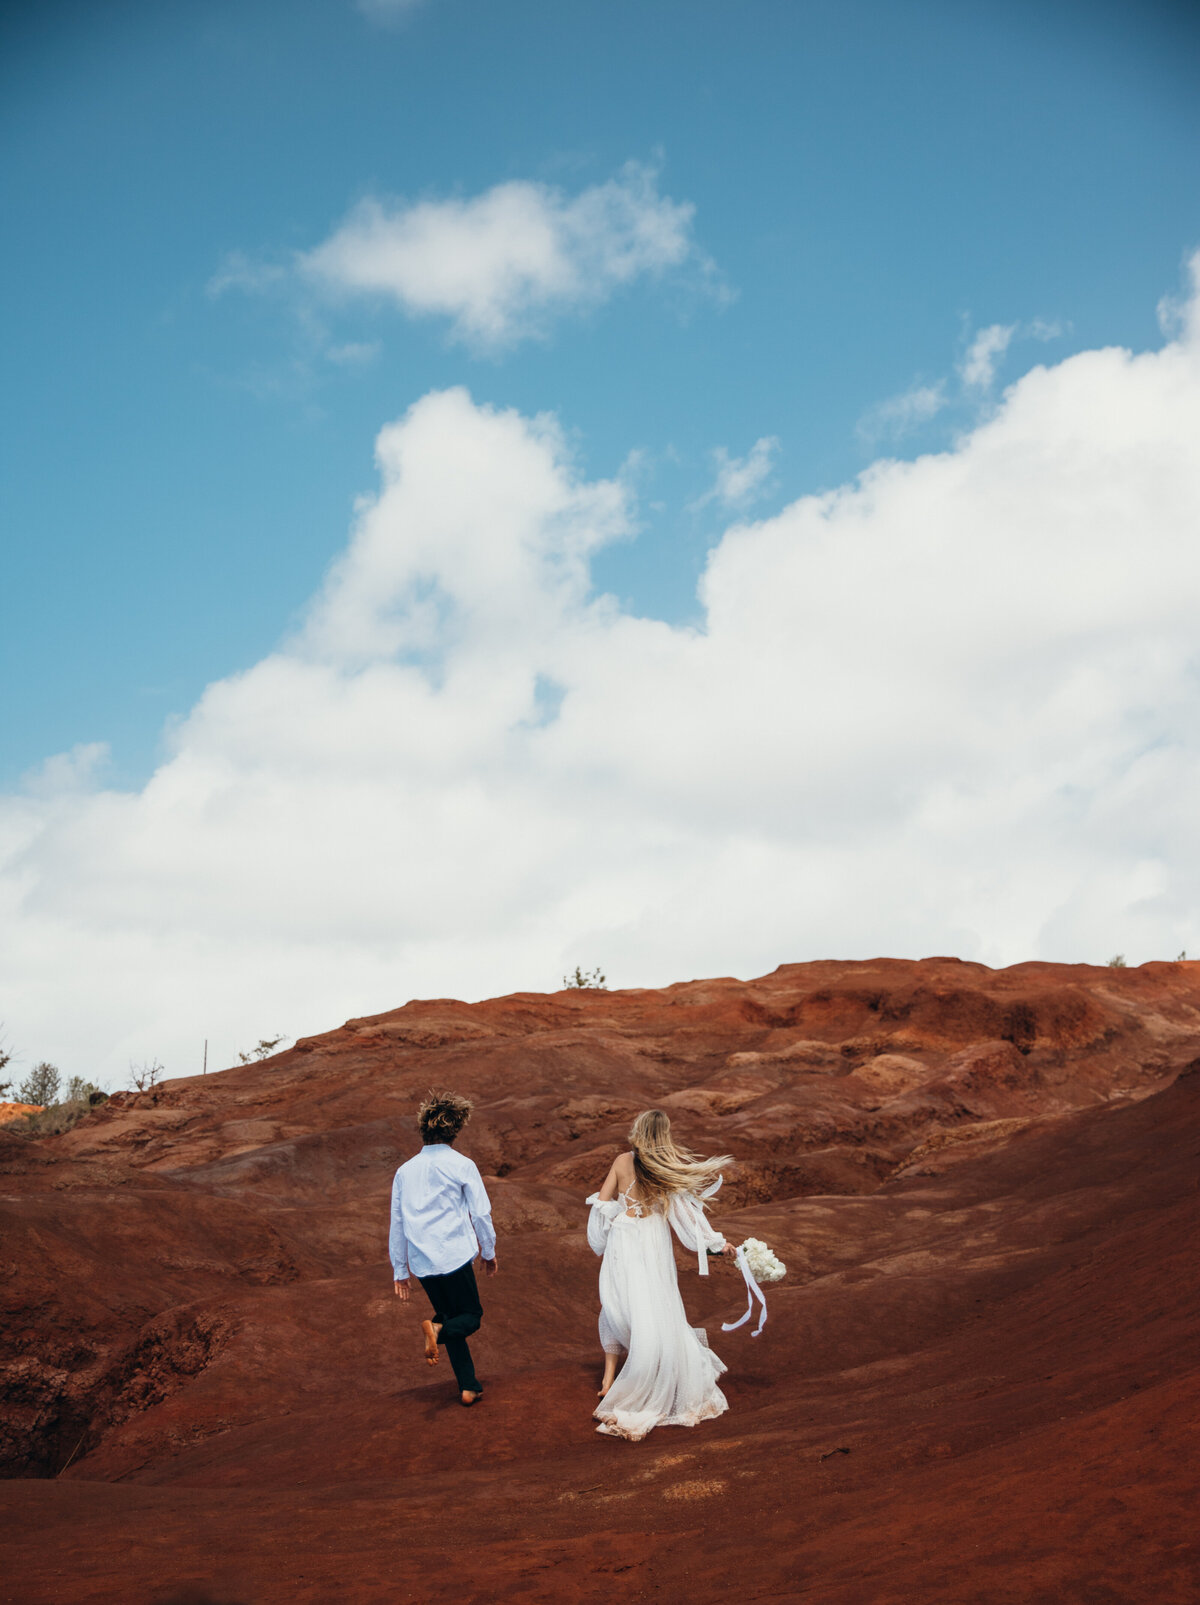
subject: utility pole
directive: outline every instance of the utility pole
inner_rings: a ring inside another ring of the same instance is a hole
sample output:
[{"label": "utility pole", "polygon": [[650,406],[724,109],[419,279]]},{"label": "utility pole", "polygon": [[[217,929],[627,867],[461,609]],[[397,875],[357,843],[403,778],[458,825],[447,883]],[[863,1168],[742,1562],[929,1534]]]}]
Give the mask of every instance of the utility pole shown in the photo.
[{"label": "utility pole", "polygon": [[208,1039],[204,1039],[203,1066],[203,1074],[207,1074],[207,1057]]}]

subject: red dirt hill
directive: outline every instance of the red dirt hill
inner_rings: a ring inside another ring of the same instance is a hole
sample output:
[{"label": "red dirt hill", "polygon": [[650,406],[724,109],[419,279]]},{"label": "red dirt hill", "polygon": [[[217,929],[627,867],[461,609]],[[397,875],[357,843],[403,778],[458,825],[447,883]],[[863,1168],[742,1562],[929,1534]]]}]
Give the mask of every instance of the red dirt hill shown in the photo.
[{"label": "red dirt hill", "polygon": [[[0,1598],[9,1605],[225,1601],[393,1605],[438,1594],[465,1601],[820,1601],[822,1605],[1194,1605],[1200,1597],[1200,1269],[1200,964],[1152,964],[1129,970],[1030,964],[1005,970],[936,959],[786,966],[759,981],[711,980],[651,991],[523,994],[479,1004],[420,1002],[303,1042],[265,1062],[113,1099],[64,1135],[34,1140],[0,1130],[5,1396],[0,1418],[5,1563]],[[637,1109],[665,1106],[690,1146],[738,1156],[715,1218],[728,1235],[765,1237],[789,1265],[762,1338],[718,1330],[743,1304],[740,1279],[724,1265],[703,1283],[680,1255],[684,1300],[728,1363],[729,1414],[696,1430],[660,1429],[638,1446],[594,1434],[596,1262],[585,1244],[583,1196],[599,1182]],[[432,1083],[468,1092],[478,1108],[461,1144],[485,1172],[500,1233],[501,1276],[488,1284],[476,1362],[491,1386],[482,1407],[462,1412],[447,1381],[420,1363],[419,1306],[393,1300],[386,1257],[387,1195],[394,1166],[415,1149],[414,1104]]]}]

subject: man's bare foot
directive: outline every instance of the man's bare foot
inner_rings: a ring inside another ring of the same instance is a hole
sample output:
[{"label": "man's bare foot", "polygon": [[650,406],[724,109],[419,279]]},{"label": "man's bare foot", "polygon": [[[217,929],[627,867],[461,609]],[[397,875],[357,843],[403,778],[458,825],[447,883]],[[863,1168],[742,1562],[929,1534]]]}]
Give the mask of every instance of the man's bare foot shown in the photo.
[{"label": "man's bare foot", "polygon": [[440,1327],[427,1318],[422,1323],[422,1331],[424,1335],[424,1351],[426,1360],[429,1365],[436,1365],[439,1359],[438,1348],[438,1335]]},{"label": "man's bare foot", "polygon": [[482,1397],[481,1393],[475,1392],[468,1390],[461,1391],[461,1402],[464,1407],[469,1407],[475,1404]]}]

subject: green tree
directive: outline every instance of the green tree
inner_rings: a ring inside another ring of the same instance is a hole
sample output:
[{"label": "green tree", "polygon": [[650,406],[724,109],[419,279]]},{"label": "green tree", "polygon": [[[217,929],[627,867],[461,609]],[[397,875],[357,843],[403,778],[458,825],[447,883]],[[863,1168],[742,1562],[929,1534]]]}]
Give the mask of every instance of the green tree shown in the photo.
[{"label": "green tree", "polygon": [[1108,962],[1107,967],[1116,968],[1123,968],[1127,967],[1125,956],[1122,954],[1115,954]]},{"label": "green tree", "polygon": [[20,1101],[45,1107],[53,1106],[58,1100],[61,1078],[59,1069],[45,1060],[36,1065],[22,1084],[19,1091]]},{"label": "green tree", "polygon": [[[7,1050],[2,1035],[0,1035],[0,1073],[2,1073],[11,1061],[12,1056],[11,1051]],[[0,1101],[5,1100],[12,1089],[13,1084],[11,1080],[0,1081]],[[0,1021],[0,1032],[3,1032],[3,1025]]]},{"label": "green tree", "polygon": [[93,1083],[77,1075],[72,1075],[68,1081],[65,1101],[78,1102],[89,1100],[92,1094],[101,1090]]}]

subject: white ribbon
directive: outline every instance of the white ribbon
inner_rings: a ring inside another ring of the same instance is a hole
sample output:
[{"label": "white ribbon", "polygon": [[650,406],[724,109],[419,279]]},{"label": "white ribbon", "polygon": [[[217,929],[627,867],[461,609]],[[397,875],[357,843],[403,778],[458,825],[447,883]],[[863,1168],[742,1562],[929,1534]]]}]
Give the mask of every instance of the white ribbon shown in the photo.
[{"label": "white ribbon", "polygon": [[753,1301],[756,1296],[761,1306],[761,1314],[757,1325],[752,1334],[756,1337],[760,1335],[767,1318],[767,1306],[765,1297],[751,1270],[743,1247],[739,1246],[736,1251],[736,1262],[743,1275],[747,1288],[747,1310],[737,1321],[730,1323],[722,1323],[722,1331],[728,1332],[738,1329],[749,1320],[753,1312]]}]

